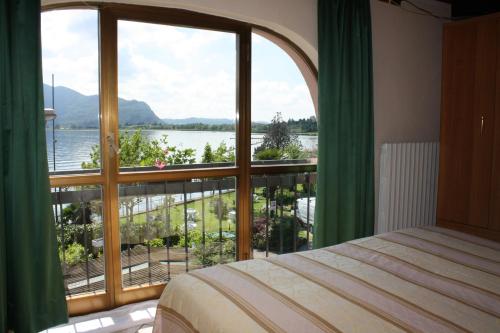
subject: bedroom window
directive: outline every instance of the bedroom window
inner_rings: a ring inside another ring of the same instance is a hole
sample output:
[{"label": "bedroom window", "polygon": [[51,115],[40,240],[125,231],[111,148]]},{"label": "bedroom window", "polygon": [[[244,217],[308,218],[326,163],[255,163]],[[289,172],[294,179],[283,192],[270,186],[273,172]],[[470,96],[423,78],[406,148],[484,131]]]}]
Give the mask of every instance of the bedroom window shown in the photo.
[{"label": "bedroom window", "polygon": [[[313,69],[294,45],[272,33],[239,21],[180,10],[112,4],[88,9],[51,8],[42,12],[42,46],[48,158],[59,253],[64,274],[70,315],[82,314],[159,296],[169,279],[192,270],[216,264],[308,249],[313,238],[317,130],[314,103],[309,92],[311,79],[304,80],[304,65],[313,74]],[[52,92],[52,74],[54,78],[54,96]]]}]

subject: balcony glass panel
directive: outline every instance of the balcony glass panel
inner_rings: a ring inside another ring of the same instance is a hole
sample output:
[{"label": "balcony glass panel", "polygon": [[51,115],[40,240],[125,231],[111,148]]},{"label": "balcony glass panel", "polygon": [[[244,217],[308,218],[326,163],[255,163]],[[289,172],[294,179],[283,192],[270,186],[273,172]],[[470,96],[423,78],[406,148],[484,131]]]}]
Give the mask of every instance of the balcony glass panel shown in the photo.
[{"label": "balcony glass panel", "polygon": [[172,277],[190,270],[215,264],[234,261],[236,257],[236,223],[237,219],[236,198],[236,183],[234,177],[219,179],[195,179],[186,181],[124,184],[119,185],[120,206],[121,259],[123,287],[155,284],[169,281]]},{"label": "balcony glass panel", "polygon": [[299,174],[267,175],[258,175],[252,176],[252,236],[253,258],[261,258],[286,253],[307,250],[312,248],[316,185],[316,173],[301,173]]},{"label": "balcony glass panel", "polygon": [[58,246],[58,251],[62,266],[66,295],[71,296],[105,291],[104,235],[101,186],[95,185],[93,186],[81,186],[52,188],[52,199]]}]

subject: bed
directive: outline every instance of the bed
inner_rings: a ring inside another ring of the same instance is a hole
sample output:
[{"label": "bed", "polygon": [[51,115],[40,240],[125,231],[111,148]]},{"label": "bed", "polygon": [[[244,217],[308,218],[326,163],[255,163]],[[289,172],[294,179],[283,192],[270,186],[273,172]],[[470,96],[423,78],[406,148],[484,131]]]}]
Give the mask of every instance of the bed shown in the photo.
[{"label": "bed", "polygon": [[155,320],[154,332],[409,332],[500,332],[500,243],[439,227],[421,227],[382,234],[316,250],[238,262],[197,270],[175,278],[167,286],[160,299]]}]

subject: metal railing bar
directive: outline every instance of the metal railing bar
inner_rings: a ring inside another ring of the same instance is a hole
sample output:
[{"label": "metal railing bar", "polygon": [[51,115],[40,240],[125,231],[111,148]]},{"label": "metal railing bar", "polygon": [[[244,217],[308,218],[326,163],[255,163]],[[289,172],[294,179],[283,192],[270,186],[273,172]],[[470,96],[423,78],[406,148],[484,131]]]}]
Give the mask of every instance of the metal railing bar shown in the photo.
[{"label": "metal railing bar", "polygon": [[87,224],[86,211],[86,204],[83,200],[80,203],[80,208],[83,219],[84,233],[84,246],[85,264],[86,270],[85,268],[86,274],[87,286],[87,290],[90,290],[90,282],[89,269],[88,250],[87,246],[88,246]]},{"label": "metal railing bar", "polygon": [[[297,198],[297,185],[295,181],[293,187],[294,196],[293,207],[294,211],[293,220],[293,252],[297,252],[297,226],[298,222],[297,215],[297,205],[298,207]],[[294,176],[295,180],[298,176]]]},{"label": "metal railing bar", "polygon": [[206,240],[205,229],[205,199],[204,184],[204,180],[202,180],[201,183],[201,189],[202,187],[201,196],[202,212],[201,216],[202,220],[202,243],[203,251],[205,251]]},{"label": "metal railing bar", "polygon": [[[170,281],[171,277],[170,256],[171,231],[170,220],[170,199],[166,193],[165,196],[165,216],[167,236],[166,248],[167,252],[167,281]],[[166,181],[164,184],[165,188],[165,193],[167,192],[166,190],[167,186],[168,186]]]},{"label": "metal railing bar", "polygon": [[146,194],[145,198],[146,202],[145,201],[146,209],[146,232],[145,237],[147,240],[147,249],[148,271],[148,277],[149,283],[151,286],[152,282],[151,261],[151,243],[150,245],[151,240],[150,219],[149,195],[147,193],[148,186],[146,184]]},{"label": "metal railing bar", "polygon": [[184,222],[185,242],[185,254],[186,268],[186,272],[190,271],[189,270],[189,260],[188,255],[189,257],[188,250],[188,232],[187,213],[187,194],[185,184],[185,180],[184,182],[183,193],[184,203],[183,201],[184,215]]},{"label": "metal railing bar", "polygon": [[307,238],[306,236],[307,242],[307,249],[310,249],[310,195],[311,185],[310,178],[310,174],[307,174],[306,178],[307,180],[307,223],[306,232]]},{"label": "metal railing bar", "polygon": [[[57,206],[59,206],[59,214],[55,214],[60,216],[59,217],[61,226],[61,248],[63,260],[62,259],[63,265],[63,275],[66,275],[66,260],[65,251],[66,253],[65,244],[64,224],[64,220],[62,214],[63,213],[62,204],[60,200],[59,200],[57,205],[56,206],[56,213],[57,211]],[[60,196],[60,194],[61,188],[58,188],[58,192]],[[58,199],[60,198],[58,195]]]},{"label": "metal railing bar", "polygon": [[223,250],[222,243],[222,222],[223,212],[223,208],[222,191],[219,182],[218,195],[218,208],[219,228],[219,262],[223,261],[222,260],[222,251]]},{"label": "metal railing bar", "polygon": [[280,186],[279,184],[280,192],[280,201],[279,199],[280,205],[280,215],[279,219],[280,237],[280,253],[281,255],[284,251],[284,247],[283,245],[284,239],[283,230],[284,226],[283,213],[283,186],[281,181],[282,179],[282,177],[280,177]]},{"label": "metal railing bar", "polygon": [[266,177],[266,226],[265,230],[266,236],[265,242],[266,240],[266,257],[270,256],[269,255],[269,222],[270,214],[269,210],[270,192],[270,188],[268,183],[268,179]]}]

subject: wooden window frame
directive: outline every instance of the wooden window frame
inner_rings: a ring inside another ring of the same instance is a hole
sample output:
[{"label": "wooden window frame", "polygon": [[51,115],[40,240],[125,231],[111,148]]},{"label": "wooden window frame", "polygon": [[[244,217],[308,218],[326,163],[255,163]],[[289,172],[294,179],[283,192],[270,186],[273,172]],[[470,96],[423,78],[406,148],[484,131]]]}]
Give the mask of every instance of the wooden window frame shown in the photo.
[{"label": "wooden window frame", "polygon": [[[118,184],[144,182],[160,182],[198,178],[223,177],[235,177],[237,181],[237,260],[251,259],[251,175],[279,174],[316,171],[316,165],[311,164],[263,166],[251,164],[251,47],[252,33],[254,29],[276,37],[288,45],[287,54],[291,50],[295,52],[294,61],[302,60],[302,68],[307,68],[317,82],[317,72],[312,62],[299,47],[286,38],[266,28],[231,19],[178,9],[118,4],[108,4],[84,2],[80,3],[66,3],[41,7],[43,11],[66,9],[93,9],[98,11],[99,19],[99,74],[100,118],[101,172],[88,174],[54,175],[50,176],[51,187],[87,185],[102,185],[105,249],[105,291],[93,294],[67,297],[70,315],[78,315],[112,308],[130,303],[159,297],[166,284],[161,284],[144,287],[122,288],[122,273],[120,248],[119,203]],[[123,20],[213,30],[236,34],[237,54],[237,71],[236,164],[229,167],[166,170],[160,171],[120,172],[118,158],[111,150],[106,140],[107,135],[114,135],[114,140],[118,143],[118,82],[117,25],[119,20]]]}]

